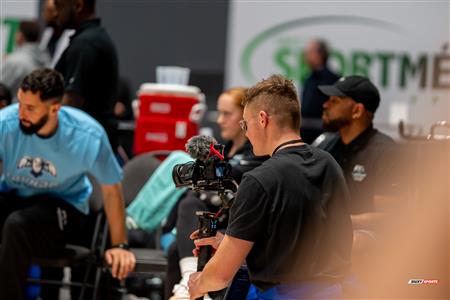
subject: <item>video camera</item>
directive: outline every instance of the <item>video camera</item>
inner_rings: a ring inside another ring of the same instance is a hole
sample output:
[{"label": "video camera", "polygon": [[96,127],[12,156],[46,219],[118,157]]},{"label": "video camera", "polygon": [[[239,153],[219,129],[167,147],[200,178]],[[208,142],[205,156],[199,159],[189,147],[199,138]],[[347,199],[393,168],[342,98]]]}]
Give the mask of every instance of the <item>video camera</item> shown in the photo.
[{"label": "video camera", "polygon": [[[230,164],[224,160],[224,146],[218,143],[214,138],[206,136],[195,136],[190,139],[186,145],[186,149],[191,156],[197,160],[190,162],[175,165],[173,169],[172,176],[176,187],[187,187],[195,191],[217,191],[220,197],[224,196],[228,192],[236,192],[237,188],[237,184],[232,177],[232,168]],[[229,199],[221,199],[226,201]]]}]

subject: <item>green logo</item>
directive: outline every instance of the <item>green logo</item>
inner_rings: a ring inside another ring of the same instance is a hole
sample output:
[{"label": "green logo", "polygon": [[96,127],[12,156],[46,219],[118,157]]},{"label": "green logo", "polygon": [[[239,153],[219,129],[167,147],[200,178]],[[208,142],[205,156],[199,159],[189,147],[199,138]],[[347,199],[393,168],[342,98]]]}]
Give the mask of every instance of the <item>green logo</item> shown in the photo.
[{"label": "green logo", "polygon": [[4,18],[1,23],[5,26],[6,26],[8,30],[8,34],[6,40],[6,44],[3,50],[2,48],[1,50],[7,53],[9,53],[13,52],[15,45],[15,36],[19,26],[20,20],[15,18]]}]

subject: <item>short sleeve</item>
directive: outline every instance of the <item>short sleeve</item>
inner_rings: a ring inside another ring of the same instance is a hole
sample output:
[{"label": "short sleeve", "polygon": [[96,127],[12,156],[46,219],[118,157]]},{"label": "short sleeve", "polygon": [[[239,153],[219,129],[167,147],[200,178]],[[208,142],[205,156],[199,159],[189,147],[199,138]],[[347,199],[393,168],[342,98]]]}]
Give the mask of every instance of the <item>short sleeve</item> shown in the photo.
[{"label": "short sleeve", "polygon": [[269,201],[268,197],[260,183],[254,178],[248,175],[244,175],[243,179],[240,185],[234,202],[230,210],[230,216],[226,234],[239,239],[255,242],[265,231],[264,227],[267,222],[267,209]]},{"label": "short sleeve", "polygon": [[[5,147],[5,143],[4,136],[5,136],[4,131],[4,118],[2,110],[0,110],[0,161],[3,161],[4,154],[3,152]],[[0,175],[2,171],[0,169]]]},{"label": "short sleeve", "polygon": [[103,133],[99,147],[97,158],[94,162],[90,172],[97,180],[101,184],[114,184],[119,183],[122,179],[122,170],[119,165],[114,155],[108,140],[105,133]]},{"label": "short sleeve", "polygon": [[64,76],[65,80],[66,91],[71,91],[85,98],[86,98],[89,92],[89,83],[95,82],[95,78],[92,78],[93,75],[92,70],[92,66],[97,64],[97,51],[90,45],[86,43],[82,45],[79,43],[75,43],[67,49],[67,53],[65,59],[67,63]]}]

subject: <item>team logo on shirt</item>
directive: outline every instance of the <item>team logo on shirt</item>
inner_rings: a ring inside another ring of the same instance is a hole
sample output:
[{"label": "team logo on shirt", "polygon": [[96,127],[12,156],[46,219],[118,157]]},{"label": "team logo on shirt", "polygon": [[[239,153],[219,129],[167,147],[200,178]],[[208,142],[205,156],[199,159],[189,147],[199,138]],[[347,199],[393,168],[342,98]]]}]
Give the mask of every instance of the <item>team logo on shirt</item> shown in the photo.
[{"label": "team logo on shirt", "polygon": [[19,162],[18,167],[18,169],[25,168],[31,168],[30,173],[36,178],[42,176],[44,171],[48,173],[54,177],[56,177],[57,173],[56,167],[55,167],[53,163],[47,160],[45,160],[39,157],[24,156]]},{"label": "team logo on shirt", "polygon": [[354,181],[360,182],[364,180],[366,178],[367,174],[363,165],[355,165],[352,172],[352,176]]}]

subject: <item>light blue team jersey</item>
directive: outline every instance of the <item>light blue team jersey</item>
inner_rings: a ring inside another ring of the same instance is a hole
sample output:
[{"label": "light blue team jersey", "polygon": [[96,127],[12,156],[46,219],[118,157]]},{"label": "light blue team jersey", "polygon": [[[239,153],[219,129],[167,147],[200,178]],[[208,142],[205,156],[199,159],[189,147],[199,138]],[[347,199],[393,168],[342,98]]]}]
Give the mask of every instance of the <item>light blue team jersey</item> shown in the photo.
[{"label": "light blue team jersey", "polygon": [[88,199],[92,191],[92,186],[85,173],[91,173],[100,184],[114,184],[120,182],[122,178],[122,171],[115,158],[105,132],[99,123],[85,113],[75,108],[63,107],[59,111],[57,131],[51,137],[43,138],[36,135],[26,135],[20,130],[18,112],[18,103],[0,110],[0,159],[3,163],[3,172],[0,178],[0,192],[14,192],[21,197],[46,194],[58,197],[70,203],[83,213],[88,214],[89,210]]}]

